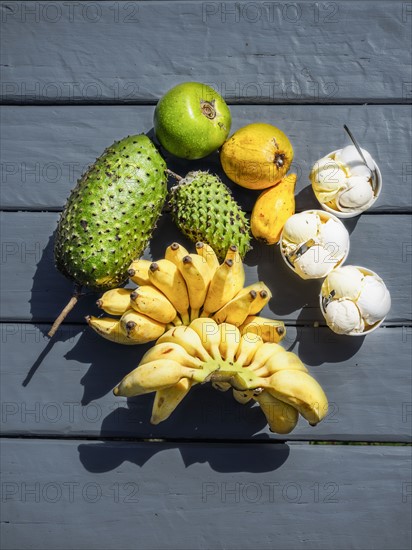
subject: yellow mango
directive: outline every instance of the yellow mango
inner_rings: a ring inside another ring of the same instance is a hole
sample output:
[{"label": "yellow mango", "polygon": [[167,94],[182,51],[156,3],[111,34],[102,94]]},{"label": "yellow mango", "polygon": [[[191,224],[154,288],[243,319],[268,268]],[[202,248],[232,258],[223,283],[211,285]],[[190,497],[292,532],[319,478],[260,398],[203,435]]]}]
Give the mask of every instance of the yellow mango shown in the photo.
[{"label": "yellow mango", "polygon": [[251,231],[254,237],[259,240],[263,240],[267,244],[274,244],[278,242],[283,228],[288,218],[295,213],[295,202],[294,191],[297,178],[297,174],[289,174],[282,179],[278,184],[262,192],[259,196],[253,208],[251,216]]}]

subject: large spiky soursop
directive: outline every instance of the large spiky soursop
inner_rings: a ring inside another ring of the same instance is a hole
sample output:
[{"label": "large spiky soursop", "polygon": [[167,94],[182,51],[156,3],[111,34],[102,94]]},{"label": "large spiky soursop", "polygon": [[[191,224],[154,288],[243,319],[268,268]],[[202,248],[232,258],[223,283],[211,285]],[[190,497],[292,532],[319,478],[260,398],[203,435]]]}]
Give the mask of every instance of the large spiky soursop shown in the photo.
[{"label": "large spiky soursop", "polygon": [[250,248],[250,234],[249,223],[245,214],[233,198],[229,190],[223,182],[216,176],[203,171],[191,172],[175,186],[171,190],[170,204],[174,221],[184,235],[194,242],[201,241],[207,243],[213,248],[219,259],[223,260],[228,248],[233,244],[237,245],[242,258]]},{"label": "large spiky soursop", "polygon": [[166,164],[150,139],[143,134],[130,136],[112,144],[83,175],[69,197],[58,224],[54,250],[56,267],[67,277],[79,285],[101,290],[113,288],[124,282],[128,278],[127,270],[132,260],[141,256],[146,246],[162,210],[167,194],[167,185]]}]

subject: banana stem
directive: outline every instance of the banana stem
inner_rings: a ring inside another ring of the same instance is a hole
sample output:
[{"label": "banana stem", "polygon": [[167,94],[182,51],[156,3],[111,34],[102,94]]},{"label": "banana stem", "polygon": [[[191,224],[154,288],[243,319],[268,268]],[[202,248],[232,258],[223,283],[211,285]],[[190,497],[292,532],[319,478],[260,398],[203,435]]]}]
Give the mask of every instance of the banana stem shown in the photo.
[{"label": "banana stem", "polygon": [[185,312],[180,314],[183,324],[184,325],[186,326],[190,324],[190,320],[189,313],[188,311]]},{"label": "banana stem", "polygon": [[61,312],[54,322],[49,332],[48,331],[48,335],[51,339],[55,334],[59,327],[71,310],[75,307],[81,294],[81,285],[76,284],[74,288],[73,296]]},{"label": "banana stem", "polygon": [[167,169],[166,172],[172,177],[178,181],[181,181],[183,178],[174,172],[169,169]]},{"label": "banana stem", "polygon": [[196,309],[191,308],[190,319],[190,321],[192,321],[199,317],[200,309],[198,308],[194,308]]},{"label": "banana stem", "polygon": [[182,322],[179,316],[180,315],[176,315],[176,316],[172,322],[171,324],[174,326],[181,326],[182,324]]}]

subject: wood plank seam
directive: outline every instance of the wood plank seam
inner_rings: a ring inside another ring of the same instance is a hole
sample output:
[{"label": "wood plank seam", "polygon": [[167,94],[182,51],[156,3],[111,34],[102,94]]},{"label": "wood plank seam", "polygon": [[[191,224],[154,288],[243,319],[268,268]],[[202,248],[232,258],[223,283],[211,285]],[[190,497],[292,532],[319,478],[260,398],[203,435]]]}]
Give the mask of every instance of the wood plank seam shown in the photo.
[{"label": "wood plank seam", "polygon": [[412,447],[412,442],[406,442],[401,440],[361,439],[353,439],[353,441],[349,441],[345,439],[309,439],[296,437],[292,439],[288,438],[242,439],[228,439],[224,437],[218,438],[162,437],[158,438],[123,436],[105,436],[100,434],[83,436],[80,434],[71,435],[35,434],[27,434],[8,432],[5,434],[0,435],[0,440],[17,440],[26,441],[35,440],[45,441],[49,440],[64,441],[119,442],[158,444],[163,443],[174,444],[187,443],[203,445],[206,444],[219,444],[229,446],[233,444],[244,445],[262,445],[297,444],[310,446],[317,445],[352,446],[350,447],[365,446],[375,446]]}]

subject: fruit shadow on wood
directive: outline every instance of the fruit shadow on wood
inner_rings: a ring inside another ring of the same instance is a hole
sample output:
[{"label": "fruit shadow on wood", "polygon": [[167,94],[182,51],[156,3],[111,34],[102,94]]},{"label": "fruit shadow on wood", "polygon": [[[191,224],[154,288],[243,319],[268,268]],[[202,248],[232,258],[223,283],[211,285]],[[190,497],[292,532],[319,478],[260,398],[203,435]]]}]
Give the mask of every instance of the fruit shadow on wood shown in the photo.
[{"label": "fruit shadow on wood", "polygon": [[[42,255],[37,265],[31,290],[30,307],[31,317],[34,323],[41,323],[39,327],[43,334],[47,334],[53,321],[58,315],[69,300],[73,293],[74,284],[67,279],[55,268],[53,251],[54,245],[54,233],[50,238],[42,253]],[[80,332],[83,328],[84,317],[95,307],[95,303],[97,299],[97,294],[86,288],[82,290],[82,295],[75,307],[66,318],[66,323],[82,323],[78,326]],[[55,340],[64,339],[64,331],[55,334]]]},{"label": "fruit shadow on wood", "polygon": [[285,443],[254,445],[241,445],[237,444],[223,445],[215,442],[199,445],[186,443],[150,442],[142,444],[123,442],[102,442],[98,443],[83,443],[78,446],[79,458],[85,469],[90,472],[97,473],[112,471],[126,461],[142,466],[156,454],[171,449],[178,449],[186,469],[194,464],[207,462],[214,471],[222,473],[251,472],[258,473],[273,472],[282,466],[287,460],[290,453],[290,447]]},{"label": "fruit shadow on wood", "polygon": [[233,440],[267,439],[267,421],[259,406],[252,401],[246,405],[242,405],[235,401],[230,390],[226,392],[220,392],[208,384],[194,386],[188,394],[173,412],[169,418],[157,425],[150,424],[150,420],[155,393],[127,399],[119,398],[113,411],[104,418],[101,425],[101,436],[106,437],[118,436],[131,437],[138,431],[140,437],[160,439],[169,438],[171,433],[174,439],[192,439],[195,434],[197,439],[209,439],[227,441],[229,437]]},{"label": "fruit shadow on wood", "polygon": [[114,387],[122,378],[136,367],[145,353],[154,343],[149,343],[144,345],[126,346],[108,341],[104,339],[86,326],[83,333],[77,342],[65,356],[66,360],[74,360],[88,367],[81,380],[84,389],[81,401],[83,407],[111,392]]},{"label": "fruit shadow on wood", "polygon": [[[72,338],[84,330],[83,320],[85,315],[93,308],[98,295],[85,289],[83,295],[72,312],[66,318],[66,323],[70,325],[70,330],[66,330],[64,324],[51,340],[47,335],[53,321],[59,314],[69,300],[73,293],[74,285],[58,272],[54,265],[54,232],[49,238],[48,242],[43,251],[40,259],[36,267],[31,290],[30,307],[30,313],[34,324],[47,341],[46,346],[33,365],[28,368],[27,375],[22,385],[27,386],[30,380],[52,347],[59,341],[65,341]],[[61,364],[56,368],[64,368]]]},{"label": "fruit shadow on wood", "polygon": [[[297,193],[295,194],[296,212],[299,212],[310,209],[322,209],[319,203],[316,199],[312,189],[312,185],[308,185],[302,189]],[[303,184],[300,180],[300,186]]]},{"label": "fruit shadow on wood", "polygon": [[326,326],[324,319],[321,326],[308,325],[304,312],[302,311],[297,320],[296,343],[298,343],[298,350],[295,351],[306,365],[311,366],[343,362],[346,361],[358,353],[364,342],[366,336],[355,337],[344,335],[339,335],[335,333]]},{"label": "fruit shadow on wood", "polygon": [[[322,315],[317,305],[317,299],[321,285],[321,280],[304,280],[294,273],[287,266],[281,256],[279,246],[277,245],[267,245],[254,239],[252,242],[253,249],[246,255],[244,262],[248,267],[257,266],[258,279],[265,282],[272,292],[272,298],[267,306],[276,318],[276,314],[284,317],[297,311],[303,308],[303,314],[306,319],[313,321],[322,319]],[[262,316],[269,316],[262,310]],[[272,314],[268,315],[272,318]]]}]

